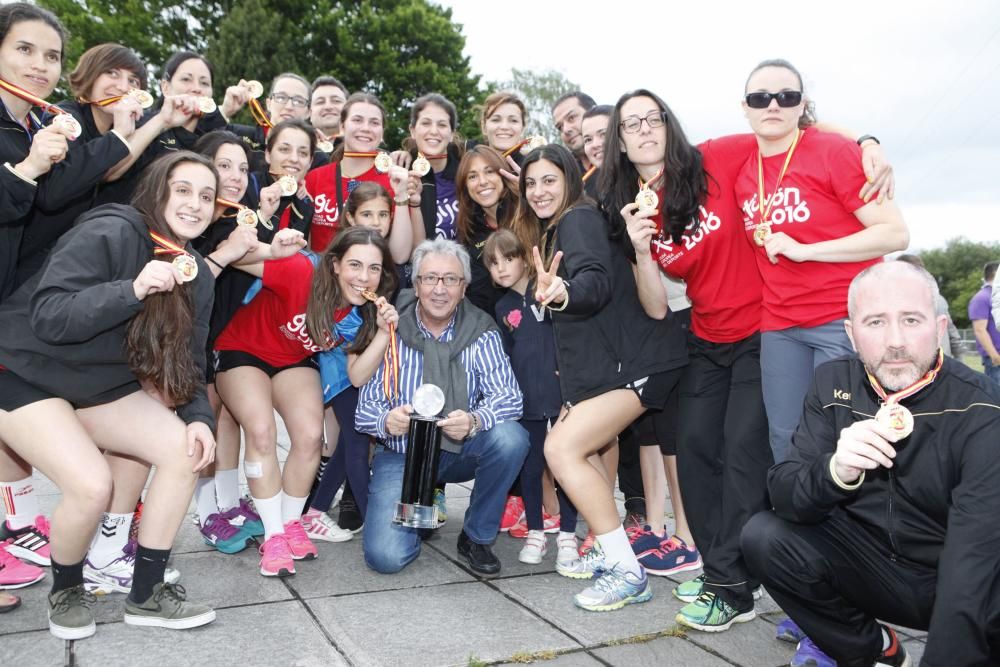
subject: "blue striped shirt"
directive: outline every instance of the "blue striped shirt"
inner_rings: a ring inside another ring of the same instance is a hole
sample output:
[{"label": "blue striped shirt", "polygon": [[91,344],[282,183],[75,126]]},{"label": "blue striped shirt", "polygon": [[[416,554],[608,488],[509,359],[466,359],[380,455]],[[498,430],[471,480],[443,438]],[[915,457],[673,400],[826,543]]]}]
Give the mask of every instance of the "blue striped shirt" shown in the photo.
[{"label": "blue striped shirt", "polygon": [[[495,329],[486,332],[460,353],[460,360],[466,371],[469,406],[465,409],[478,415],[483,432],[504,421],[516,421],[522,417],[522,395],[503,345],[499,331]],[[355,429],[374,436],[392,450],[399,453],[406,452],[406,435],[390,436],[385,427],[388,413],[395,407],[409,405],[413,394],[423,379],[423,355],[398,340],[400,368],[399,378],[400,386],[397,396],[391,402],[386,398],[383,387],[385,364],[380,365],[371,379],[361,388],[356,415]],[[448,343],[454,336],[454,317],[448,327],[437,340]],[[420,321],[418,309],[417,323],[421,333],[428,338],[434,337]]]}]

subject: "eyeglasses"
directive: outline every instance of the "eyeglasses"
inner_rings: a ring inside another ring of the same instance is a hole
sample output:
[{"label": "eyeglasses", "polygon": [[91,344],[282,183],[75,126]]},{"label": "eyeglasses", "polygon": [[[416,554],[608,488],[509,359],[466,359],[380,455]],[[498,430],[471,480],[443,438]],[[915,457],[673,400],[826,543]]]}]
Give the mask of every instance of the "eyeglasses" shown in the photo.
[{"label": "eyeglasses", "polygon": [[304,108],[308,106],[309,102],[306,98],[299,96],[291,96],[281,93],[275,93],[270,95],[271,100],[278,104],[284,105],[290,102],[293,107],[300,108]]},{"label": "eyeglasses", "polygon": [[452,274],[447,274],[440,276],[433,274],[415,276],[417,282],[426,287],[434,287],[443,282],[446,287],[453,287],[457,286],[463,282],[465,278]]},{"label": "eyeglasses", "polygon": [[786,108],[794,107],[800,104],[802,100],[802,91],[781,91],[776,93],[764,92],[758,92],[750,93],[745,96],[745,101],[748,107],[756,109],[764,109],[768,107],[772,99],[777,101],[779,107]]},{"label": "eyeglasses", "polygon": [[619,125],[623,132],[630,134],[635,133],[640,131],[642,123],[645,121],[650,129],[659,128],[665,124],[667,113],[664,111],[652,112],[641,118],[635,115],[627,117],[621,121]]}]

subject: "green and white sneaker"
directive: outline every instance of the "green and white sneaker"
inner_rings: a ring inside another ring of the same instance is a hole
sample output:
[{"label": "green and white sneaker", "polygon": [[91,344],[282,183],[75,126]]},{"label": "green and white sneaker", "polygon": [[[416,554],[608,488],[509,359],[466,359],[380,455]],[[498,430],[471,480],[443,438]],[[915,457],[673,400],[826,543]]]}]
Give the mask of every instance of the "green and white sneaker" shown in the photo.
[{"label": "green and white sneaker", "polygon": [[[693,603],[702,594],[705,581],[705,575],[703,574],[691,580],[680,584],[673,591],[674,596],[680,600],[687,603]],[[755,601],[762,599],[764,591],[762,585],[754,589],[752,594]]]},{"label": "green and white sneaker", "polygon": [[124,622],[130,625],[160,627],[171,629],[188,629],[208,624],[215,620],[216,614],[212,608],[187,602],[185,589],[180,584],[157,583],[150,597],[139,605],[130,599],[126,599]]},{"label": "green and white sneaker", "polygon": [[645,602],[652,598],[652,590],[648,584],[648,579],[644,569],[639,575],[620,569],[616,566],[611,569],[603,572],[594,582],[592,586],[574,596],[574,602],[577,606],[589,611],[610,611],[620,609],[626,605]]},{"label": "green and white sneaker", "polygon": [[755,609],[752,605],[750,609],[742,612],[732,607],[716,593],[709,591],[701,594],[695,601],[684,606],[675,617],[676,622],[684,626],[707,632],[721,632],[729,629],[733,623],[739,623],[751,621],[756,617]]},{"label": "green and white sneaker", "polygon": [[607,569],[603,552],[595,542],[594,546],[581,557],[571,561],[556,561],[556,572],[565,577],[576,579],[591,579],[602,574]]},{"label": "green and white sneaker", "polygon": [[92,636],[95,632],[96,626],[91,606],[95,601],[95,596],[87,591],[82,583],[71,588],[65,589],[48,595],[49,608],[48,612],[50,633],[58,638],[65,640],[77,640]]}]

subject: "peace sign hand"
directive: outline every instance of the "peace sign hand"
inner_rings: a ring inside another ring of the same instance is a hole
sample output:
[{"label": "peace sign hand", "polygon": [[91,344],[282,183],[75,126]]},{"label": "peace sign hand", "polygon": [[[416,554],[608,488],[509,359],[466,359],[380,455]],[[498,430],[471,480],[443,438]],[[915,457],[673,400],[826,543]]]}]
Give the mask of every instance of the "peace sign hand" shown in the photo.
[{"label": "peace sign hand", "polygon": [[538,247],[534,246],[532,250],[534,263],[537,277],[535,299],[543,306],[547,306],[551,303],[562,304],[568,297],[568,291],[563,279],[556,274],[563,255],[561,251],[556,253],[548,270],[545,269]]}]

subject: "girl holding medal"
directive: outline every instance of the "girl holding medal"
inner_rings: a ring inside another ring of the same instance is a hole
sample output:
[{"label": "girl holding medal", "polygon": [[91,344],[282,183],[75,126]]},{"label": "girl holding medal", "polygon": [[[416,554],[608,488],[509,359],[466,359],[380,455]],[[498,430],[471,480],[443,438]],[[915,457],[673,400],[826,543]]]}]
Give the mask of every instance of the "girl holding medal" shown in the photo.
[{"label": "girl holding medal", "polygon": [[[222,398],[247,435],[247,450],[244,466],[254,503],[265,527],[260,571],[263,576],[287,576],[295,573],[294,560],[316,558],[317,551],[304,530],[302,517],[307,496],[318,466],[323,422],[322,390],[313,354],[340,344],[334,323],[345,318],[355,306],[360,306],[362,323],[349,350],[359,350],[347,360],[347,373],[353,385],[359,385],[374,373],[388,345],[390,324],[396,321],[395,311],[384,297],[395,290],[395,269],[386,243],[374,230],[361,228],[346,230],[315,264],[311,255],[297,253],[277,261],[261,261],[275,256],[267,247],[238,261],[242,269],[262,277],[264,287],[248,305],[239,311],[217,340],[217,387]],[[288,429],[292,445],[283,471],[279,470],[276,454],[275,408],[282,417]],[[287,238],[299,248],[305,243],[300,234],[282,230],[276,238]],[[370,303],[367,292],[376,298]]]},{"label": "girl holding medal", "polygon": [[610,239],[607,221],[583,194],[580,168],[574,156],[562,146],[550,145],[532,151],[525,160],[520,176],[520,212],[514,227],[522,234],[545,228],[534,254],[537,277],[535,295],[540,304],[552,308],[561,388],[565,408],[544,442],[546,459],[562,488],[596,533],[597,545],[567,576],[597,579],[592,586],[575,596],[574,602],[585,610],[604,611],[648,600],[653,596],[645,573],[636,558],[612,497],[613,482],[601,467],[589,460],[648,408],[662,409],[687,360],[682,331],[673,318],[660,322],[647,316],[639,300],[634,275],[620,243]]},{"label": "girl holding medal", "polygon": [[162,96],[191,95],[194,99],[198,110],[182,125],[162,133],[158,139],[158,144],[161,151],[184,149],[191,150],[198,138],[209,131],[223,129],[226,124],[213,98],[214,67],[205,57],[190,51],[177,51],[169,58],[163,68],[163,77],[159,83]]},{"label": "girl holding medal", "polygon": [[405,169],[393,164],[389,154],[378,149],[383,140],[385,111],[381,103],[375,96],[365,93],[354,93],[346,101],[341,111],[342,141],[331,155],[331,164],[312,170],[306,178],[306,187],[313,197],[316,210],[310,232],[310,248],[317,252],[323,252],[337,233],[344,203],[359,182],[376,182],[396,196],[391,231],[386,237],[397,263],[404,263],[408,260],[413,247],[414,226],[410,217],[410,195],[418,192],[418,177],[406,173]]},{"label": "girl holding medal", "polygon": [[441,95],[432,92],[417,99],[411,111],[410,124],[410,138],[407,142],[411,147],[409,157],[401,155],[400,159],[408,164],[410,170],[421,176],[422,184],[419,206],[423,227],[418,230],[415,225],[414,246],[428,238],[443,238],[454,240],[457,235],[457,190],[455,176],[465,147],[456,141],[457,111],[453,103]]},{"label": "girl holding medal", "polygon": [[61,639],[80,639],[94,634],[93,599],[83,585],[83,558],[111,492],[112,476],[101,449],[155,464],[156,471],[148,492],[138,538],[135,573],[125,608],[126,624],[185,629],[214,621],[214,610],[185,601],[184,589],[163,580],[171,545],[188,507],[198,471],[214,460],[213,417],[204,390],[204,346],[212,297],[212,283],[204,263],[188,244],[210,224],[219,178],[207,159],[180,151],[157,162],[141,182],[132,207],[113,205],[95,209],[61,240],[44,267],[0,309],[7,328],[0,349],[0,438],[60,487],[62,501],[52,514],[52,548],[53,589],[48,599],[50,632]]},{"label": "girl holding medal", "polygon": [[315,149],[316,137],[308,123],[298,119],[283,121],[272,128],[267,137],[264,155],[265,170],[253,172],[251,159],[251,183],[259,198],[262,210],[269,211],[274,204],[274,212],[269,218],[261,217],[258,224],[265,230],[258,229],[258,238],[270,242],[276,230],[289,228],[308,235],[314,210],[313,201],[304,184],[312,153]]},{"label": "girl holding medal", "polygon": [[510,158],[520,165],[525,155],[531,150],[548,142],[544,138],[535,136],[528,138],[524,137],[527,118],[527,111],[523,101],[515,93],[508,91],[499,91],[488,96],[484,102],[480,120],[480,126],[485,143],[498,152],[504,160]]}]

